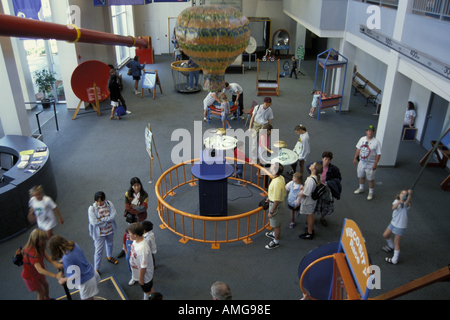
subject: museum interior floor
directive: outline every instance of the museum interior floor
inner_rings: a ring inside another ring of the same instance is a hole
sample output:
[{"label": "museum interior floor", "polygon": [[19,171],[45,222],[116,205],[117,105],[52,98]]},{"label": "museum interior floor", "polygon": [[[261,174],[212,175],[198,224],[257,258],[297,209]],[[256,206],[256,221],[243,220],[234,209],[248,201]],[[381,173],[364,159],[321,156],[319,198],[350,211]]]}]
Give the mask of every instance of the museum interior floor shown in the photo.
[{"label": "museum interior floor", "polygon": [[[356,143],[369,124],[378,125],[374,105],[364,106],[365,98],[351,95],[349,112],[339,114],[328,108],[318,119],[307,116],[312,98],[310,92],[314,86],[315,70],[315,58],[303,61],[299,78],[280,77],[280,95],[273,97],[274,128],[279,130],[280,138],[292,149],[297,139],[292,129],[298,124],[305,125],[310,135],[311,149],[308,162],[319,161],[323,151],[332,151],[334,155],[333,164],[339,167],[343,178],[341,199],[335,202],[335,212],[327,218],[328,226],[324,227],[316,217],[315,238],[311,241],[298,238],[305,226],[303,217],[296,218],[297,224],[294,229],[289,229],[289,210],[285,209],[281,233],[280,247],[274,250],[264,249],[269,240],[262,232],[254,236],[248,245],[241,241],[221,245],[219,250],[212,249],[210,244],[192,241],[182,244],[178,235],[160,228],[154,185],[161,173],[159,160],[164,171],[172,167],[171,151],[179,142],[171,139],[174,130],[184,128],[193,134],[195,121],[200,121],[203,130],[221,127],[220,120],[214,119],[208,124],[202,121],[204,91],[186,94],[175,92],[171,74],[172,56],[160,55],[149,68],[158,70],[163,93],[157,88],[155,99],[146,91],[143,98],[134,94],[132,79],[126,75],[126,68],[121,70],[125,84],[124,95],[130,113],[121,120],[110,120],[110,109],[108,101],[101,102],[102,116],[93,113],[83,114],[84,110],[72,121],[74,110],[67,110],[65,104],[57,105],[59,132],[55,127],[54,118],[42,125],[43,141],[48,145],[58,190],[57,204],[65,223],[56,227],[53,232],[76,242],[80,245],[89,261],[93,262],[94,246],[88,232],[87,210],[96,191],[102,190],[117,209],[118,231],[114,239],[114,252],[118,255],[122,246],[122,237],[127,224],[122,216],[124,196],[132,176],[140,177],[149,196],[148,220],[153,221],[157,248],[154,287],[167,300],[210,300],[210,285],[219,280],[229,283],[235,300],[298,300],[302,298],[297,271],[301,261],[312,249],[328,243],[339,241],[345,217],[354,220],[361,229],[372,263],[381,269],[380,288],[370,292],[372,298],[447,266],[450,253],[449,238],[450,219],[447,215],[450,207],[449,191],[440,190],[440,184],[449,174],[447,169],[426,168],[414,189],[407,231],[402,239],[399,263],[394,266],[385,262],[386,253],[381,249],[385,242],[382,235],[392,216],[391,205],[396,195],[403,189],[409,189],[417,179],[421,168],[419,162],[428,151],[418,143],[401,141],[395,167],[379,167],[377,174],[373,201],[366,200],[366,196],[352,194],[358,186],[355,168],[352,163]],[[36,294],[28,291],[20,276],[21,270],[10,262],[14,252],[27,241],[32,228],[0,244],[2,280],[0,299],[24,300],[36,298]],[[109,264],[104,257],[101,269],[102,279],[113,274],[129,300],[143,299],[139,285],[128,286],[130,275],[123,257],[117,265]],[[246,68],[245,73],[226,73],[226,81],[239,83],[244,89],[245,108],[249,108],[253,99],[262,104],[263,96],[256,96],[257,67],[254,61],[250,69]],[[447,283],[437,283],[398,299],[450,299],[450,287]],[[144,129],[150,123],[158,155],[154,160],[155,180],[150,183],[150,161],[144,145]],[[65,293],[54,279],[49,279],[51,297],[58,297]],[[251,193],[247,188],[229,184],[229,192],[244,196]],[[192,206],[193,197],[180,197],[176,207]],[[276,77],[276,68],[260,71],[260,78]],[[28,112],[32,128],[36,128],[35,115],[39,108]],[[244,128],[244,122],[231,121],[233,128]],[[256,207],[260,197],[255,196],[250,200]],[[383,148],[383,155],[392,152]]]}]

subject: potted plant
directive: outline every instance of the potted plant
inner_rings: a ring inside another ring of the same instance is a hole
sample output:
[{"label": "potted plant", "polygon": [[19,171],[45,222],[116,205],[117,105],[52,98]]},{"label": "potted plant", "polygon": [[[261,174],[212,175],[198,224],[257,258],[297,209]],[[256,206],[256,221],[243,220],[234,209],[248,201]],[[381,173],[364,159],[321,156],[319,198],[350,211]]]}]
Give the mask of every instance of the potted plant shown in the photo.
[{"label": "potted plant", "polygon": [[50,107],[50,101],[47,97],[48,92],[49,93],[53,91],[53,85],[56,80],[54,76],[56,73],[52,71],[48,71],[47,69],[44,69],[40,71],[35,71],[35,77],[36,77],[35,81],[39,91],[43,93],[44,97],[41,101],[44,109]]}]

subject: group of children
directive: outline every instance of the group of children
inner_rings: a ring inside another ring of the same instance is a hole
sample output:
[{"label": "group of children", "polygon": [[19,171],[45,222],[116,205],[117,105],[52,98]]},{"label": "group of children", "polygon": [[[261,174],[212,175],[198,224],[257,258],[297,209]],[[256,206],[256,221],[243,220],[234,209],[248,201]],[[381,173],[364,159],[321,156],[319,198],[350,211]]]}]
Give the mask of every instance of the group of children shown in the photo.
[{"label": "group of children", "polygon": [[[100,281],[100,274],[86,258],[80,247],[74,242],[53,234],[53,230],[57,223],[55,213],[62,225],[64,222],[56,204],[50,197],[45,195],[42,186],[37,186],[30,189],[29,211],[28,218],[31,223],[37,223],[37,228],[31,232],[28,242],[24,247],[17,250],[16,255],[23,255],[23,266],[22,277],[30,292],[37,292],[38,299],[49,300],[49,285],[44,277],[48,276],[56,278],[61,285],[74,281],[79,287],[80,296],[82,300],[91,300],[98,292],[98,285]],[[139,283],[144,293],[144,300],[151,299],[161,299],[161,293],[155,293],[153,286],[153,276],[155,265],[155,255],[157,251],[152,221],[144,220],[145,221],[132,223],[127,226],[123,239],[123,248],[131,278],[128,285],[133,285],[135,281]],[[44,258],[51,263],[60,271],[54,274],[44,269]],[[73,271],[73,266],[80,268],[78,273]],[[47,248],[51,251],[51,257],[47,252]],[[63,275],[70,274],[68,278]]]}]

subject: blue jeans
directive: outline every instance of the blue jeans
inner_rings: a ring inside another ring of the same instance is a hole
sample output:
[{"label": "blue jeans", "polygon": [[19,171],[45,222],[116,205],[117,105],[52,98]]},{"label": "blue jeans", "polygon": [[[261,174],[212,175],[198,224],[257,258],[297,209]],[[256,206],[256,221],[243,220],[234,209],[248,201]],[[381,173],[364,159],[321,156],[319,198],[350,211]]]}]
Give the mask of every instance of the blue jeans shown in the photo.
[{"label": "blue jeans", "polygon": [[[191,71],[189,75],[189,87],[192,88],[197,87],[198,83],[199,75],[199,71]],[[195,86],[193,86],[193,81],[195,77]]]},{"label": "blue jeans", "polygon": [[242,179],[243,177],[243,164],[239,163],[237,163],[236,166],[236,174],[237,178]]}]

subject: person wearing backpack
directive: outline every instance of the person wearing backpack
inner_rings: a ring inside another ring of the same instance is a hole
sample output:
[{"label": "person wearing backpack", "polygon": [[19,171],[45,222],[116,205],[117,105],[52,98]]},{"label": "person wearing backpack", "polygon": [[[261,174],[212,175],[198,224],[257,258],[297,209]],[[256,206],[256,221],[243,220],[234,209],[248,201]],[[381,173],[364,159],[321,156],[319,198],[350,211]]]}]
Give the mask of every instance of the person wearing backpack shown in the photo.
[{"label": "person wearing backpack", "polygon": [[331,163],[331,161],[333,158],[333,153],[330,151],[325,151],[322,155],[322,161],[317,162],[323,165],[323,171],[321,175],[321,182],[327,186],[331,195],[327,196],[322,196],[319,200],[318,198],[314,212],[315,214],[320,215],[322,225],[327,226],[327,222],[325,218],[326,215],[331,215],[334,211],[334,202],[333,198],[340,199],[341,183],[342,177],[339,168]]},{"label": "person wearing backpack", "polygon": [[323,165],[317,162],[315,162],[308,168],[311,173],[304,183],[303,196],[300,209],[300,214],[304,214],[307,218],[307,222],[308,226],[304,233],[298,236],[302,239],[307,239],[312,240],[314,236],[314,211],[317,201],[318,200],[313,198],[313,193],[319,193],[320,188],[316,188],[323,186],[321,183],[321,176],[323,169]]}]

